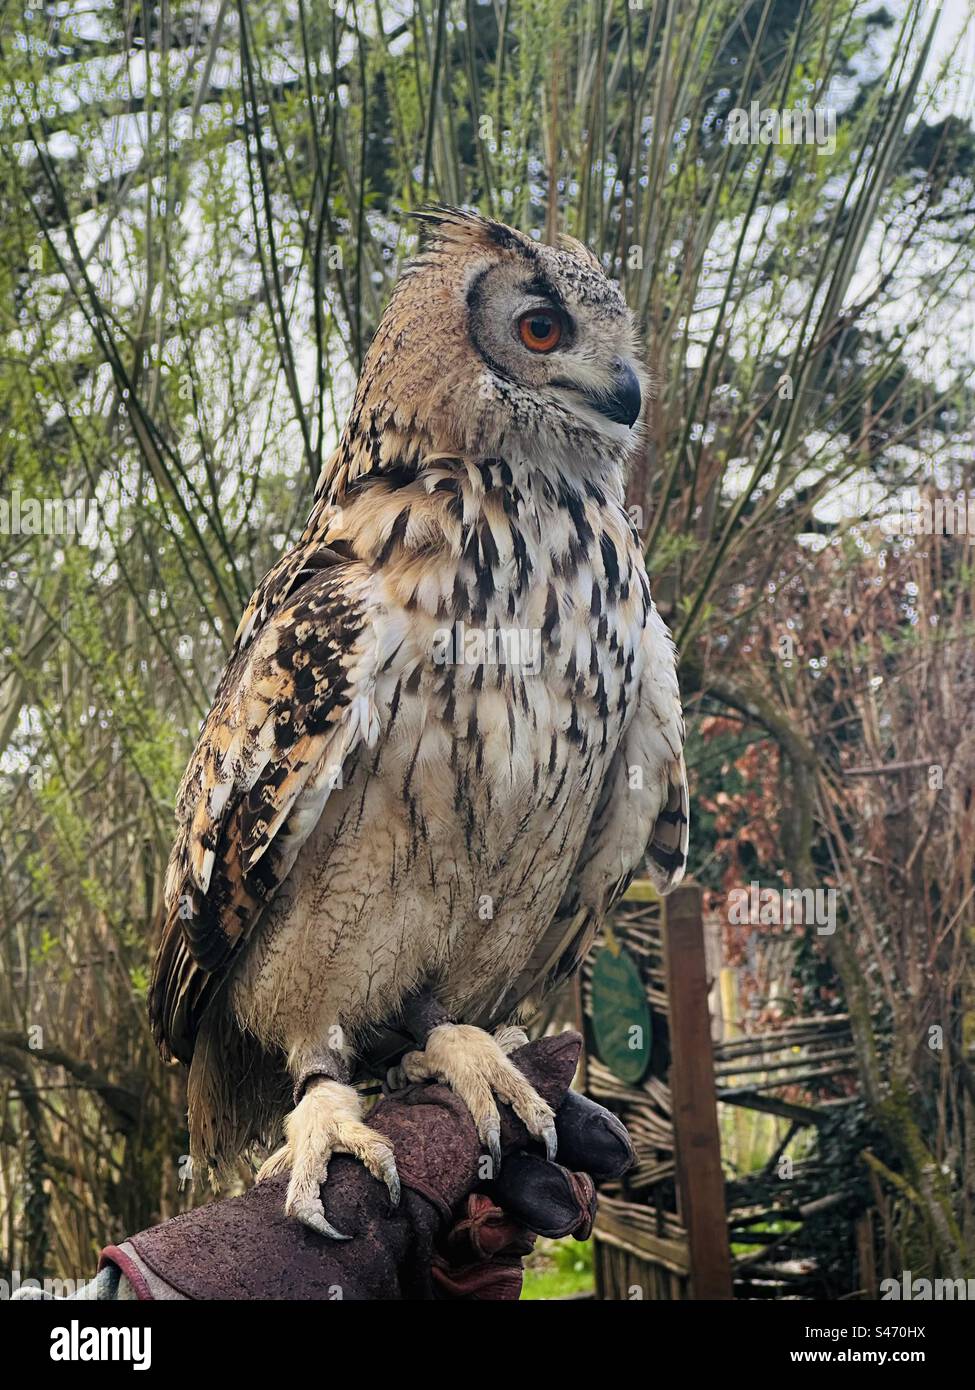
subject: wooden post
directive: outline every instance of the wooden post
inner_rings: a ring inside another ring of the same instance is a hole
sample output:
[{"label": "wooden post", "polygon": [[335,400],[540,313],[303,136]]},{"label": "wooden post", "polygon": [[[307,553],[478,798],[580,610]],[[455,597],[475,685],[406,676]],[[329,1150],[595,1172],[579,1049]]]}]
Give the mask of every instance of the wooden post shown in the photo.
[{"label": "wooden post", "polygon": [[868,1300],[876,1300],[879,1294],[876,1267],[873,1228],[873,1208],[866,1211],[856,1224],[856,1240],[858,1263],[858,1285]]},{"label": "wooden post", "polygon": [[700,888],[690,883],[679,886],[665,901],[664,941],[667,974],[671,1057],[670,1079],[678,1181],[682,1218],[688,1232],[691,1278],[691,1298],[699,1300],[731,1299],[733,1295],[730,1251],[720,1146],[710,1024]]}]

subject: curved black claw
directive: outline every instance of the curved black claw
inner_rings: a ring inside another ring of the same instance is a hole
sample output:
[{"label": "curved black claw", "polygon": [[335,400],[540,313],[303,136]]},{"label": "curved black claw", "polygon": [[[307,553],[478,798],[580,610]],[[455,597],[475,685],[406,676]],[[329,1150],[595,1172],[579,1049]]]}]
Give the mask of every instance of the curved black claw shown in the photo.
[{"label": "curved black claw", "polygon": [[351,1236],[341,1233],[319,1212],[313,1209],[300,1213],[295,1213],[296,1218],[308,1227],[323,1236],[336,1241],[343,1241],[352,1240]]},{"label": "curved black claw", "polygon": [[558,1135],[554,1123],[546,1127],[542,1132],[540,1137],[545,1146],[547,1160],[551,1162],[555,1160],[558,1149]]},{"label": "curved black claw", "polygon": [[394,1159],[391,1155],[382,1165],[382,1176],[389,1193],[391,1205],[394,1209],[398,1207],[401,1199],[401,1183]]},{"label": "curved black claw", "polygon": [[494,1177],[500,1172],[502,1159],[499,1124],[491,1124],[486,1130],[483,1141],[486,1145],[492,1161]]}]

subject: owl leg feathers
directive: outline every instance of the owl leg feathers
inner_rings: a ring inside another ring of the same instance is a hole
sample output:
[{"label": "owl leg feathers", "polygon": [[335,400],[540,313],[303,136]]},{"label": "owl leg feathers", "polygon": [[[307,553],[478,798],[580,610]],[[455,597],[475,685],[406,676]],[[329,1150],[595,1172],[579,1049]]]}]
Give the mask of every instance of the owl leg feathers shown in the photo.
[{"label": "owl leg feathers", "polygon": [[287,1171],[291,1172],[285,1203],[286,1213],[330,1239],[349,1240],[326,1219],[320,1186],[326,1181],[329,1161],[333,1153],[347,1153],[358,1159],[374,1177],[386,1184],[394,1208],[400,1200],[400,1183],[392,1147],[382,1135],[363,1124],[361,1100],[355,1089],[336,1077],[337,1070],[347,1077],[345,1065],[331,1056],[326,1064],[303,1068],[295,1093],[305,1090],[284,1123],[286,1143],[265,1162],[257,1176],[257,1182]]},{"label": "owl leg feathers", "polygon": [[400,1064],[403,1076],[410,1082],[432,1078],[447,1084],[468,1108],[476,1125],[478,1136],[492,1157],[496,1172],[500,1165],[500,1119],[496,1101],[510,1105],[532,1135],[544,1144],[549,1160],[555,1157],[557,1143],[553,1111],[509,1059],[506,1052],[522,1041],[520,1030],[502,1030],[497,1039],[479,1027],[441,1022],[429,1033],[424,1051],[407,1053]]}]

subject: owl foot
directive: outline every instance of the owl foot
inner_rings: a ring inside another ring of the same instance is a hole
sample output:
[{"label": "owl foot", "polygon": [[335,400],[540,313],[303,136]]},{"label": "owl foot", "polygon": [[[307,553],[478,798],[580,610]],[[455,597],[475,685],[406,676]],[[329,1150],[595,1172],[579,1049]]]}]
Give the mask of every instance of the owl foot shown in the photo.
[{"label": "owl foot", "polygon": [[474,1120],[479,1138],[491,1155],[496,1172],[501,1167],[500,1118],[495,1098],[511,1106],[531,1135],[543,1143],[549,1160],[555,1158],[557,1142],[553,1111],[506,1056],[505,1044],[520,1045],[521,1038],[507,1037],[504,1029],[497,1039],[482,1029],[473,1026],[445,1023],[434,1028],[429,1035],[424,1052],[409,1052],[401,1061],[401,1072],[409,1082],[432,1078],[446,1083],[466,1105]]},{"label": "owl foot", "polygon": [[527,1045],[529,1041],[527,1033],[520,1027],[516,1025],[507,1025],[499,1028],[493,1034],[495,1040],[503,1052],[507,1056],[521,1047]]},{"label": "owl foot", "polygon": [[393,1207],[400,1201],[400,1184],[393,1150],[386,1138],[362,1123],[360,1098],[354,1088],[332,1080],[319,1079],[310,1083],[302,1099],[285,1120],[286,1143],[265,1162],[257,1176],[257,1182],[287,1171],[291,1174],[285,1202],[286,1213],[323,1235],[336,1240],[351,1239],[332,1226],[326,1218],[320,1190],[327,1177],[328,1163],[333,1153],[347,1153],[360,1160],[371,1174],[386,1185]]}]

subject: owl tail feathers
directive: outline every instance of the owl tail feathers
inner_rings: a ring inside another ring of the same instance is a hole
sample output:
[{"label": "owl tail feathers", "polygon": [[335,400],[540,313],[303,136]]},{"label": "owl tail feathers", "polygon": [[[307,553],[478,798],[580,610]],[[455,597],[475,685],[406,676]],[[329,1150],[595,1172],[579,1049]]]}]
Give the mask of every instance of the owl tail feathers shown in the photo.
[{"label": "owl tail feathers", "polygon": [[202,1021],[188,1075],[187,1092],[190,1151],[196,1173],[206,1172],[214,1186],[220,1186],[236,1173],[236,1162],[254,1142],[271,1148],[278,1144],[283,1117],[292,1106],[292,1084],[287,1072],[284,1055],[269,1053],[253,1035],[242,1029],[230,1010],[210,1008]]},{"label": "owl tail feathers", "polygon": [[658,814],[647,849],[647,865],[650,878],[660,893],[667,893],[682,880],[686,868],[689,838],[689,801],[685,765],[682,757],[669,766],[666,801]]}]

